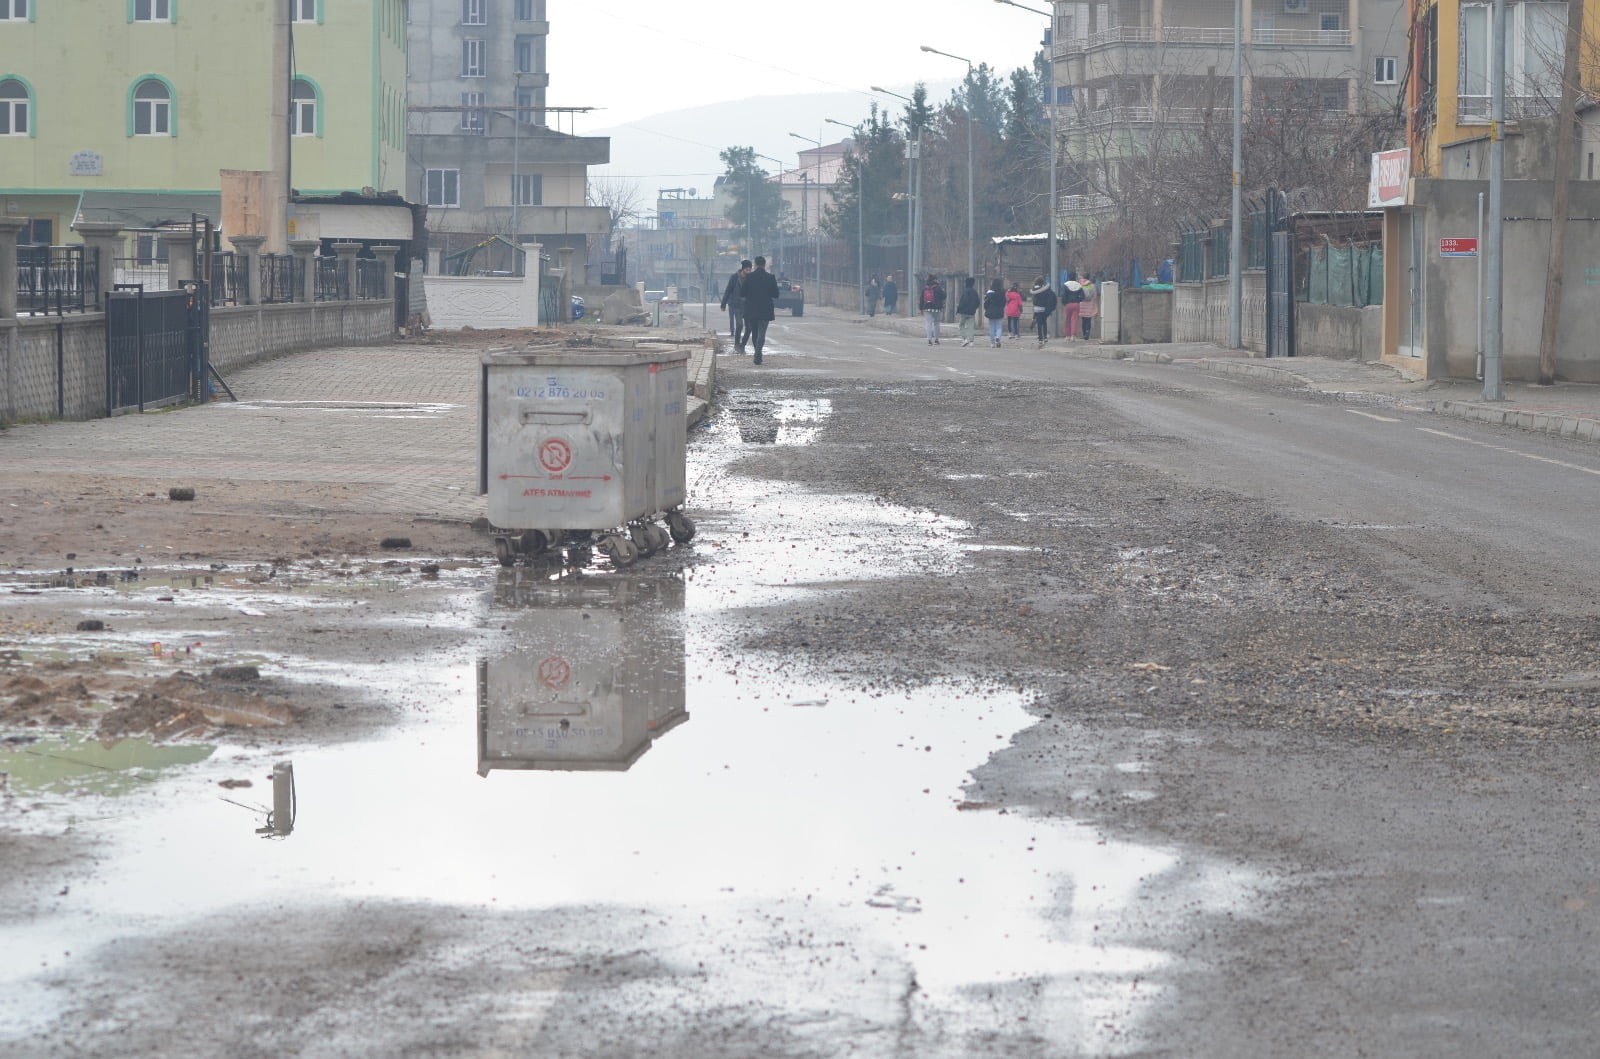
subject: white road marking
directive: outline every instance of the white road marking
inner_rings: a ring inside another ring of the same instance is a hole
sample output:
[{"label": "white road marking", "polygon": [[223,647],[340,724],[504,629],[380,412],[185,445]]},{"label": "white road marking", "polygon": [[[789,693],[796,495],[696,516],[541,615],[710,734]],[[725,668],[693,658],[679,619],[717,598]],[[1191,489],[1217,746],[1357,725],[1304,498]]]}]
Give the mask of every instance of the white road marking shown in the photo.
[{"label": "white road marking", "polygon": [[971,378],[975,377],[973,373],[965,371],[946,365],[945,370],[949,372]]},{"label": "white road marking", "polygon": [[1347,412],[1382,422],[1391,423],[1403,422],[1401,419],[1383,416],[1372,413],[1350,409],[1346,409]]},{"label": "white road marking", "polygon": [[1600,469],[1586,467],[1568,462],[1524,452],[1508,447],[1481,441],[1430,428],[1418,427],[1420,431],[1448,439],[1462,442],[1504,453],[1592,475],[1600,476]]},{"label": "white road marking", "polygon": [[871,348],[884,353],[893,355],[894,351],[880,347],[869,347]]}]

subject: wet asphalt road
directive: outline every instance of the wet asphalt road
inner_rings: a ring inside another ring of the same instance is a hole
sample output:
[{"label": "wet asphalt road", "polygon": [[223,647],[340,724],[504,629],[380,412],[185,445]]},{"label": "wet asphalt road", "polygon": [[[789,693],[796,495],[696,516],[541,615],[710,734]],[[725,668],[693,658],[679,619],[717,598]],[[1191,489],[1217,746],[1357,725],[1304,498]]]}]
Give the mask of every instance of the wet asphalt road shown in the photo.
[{"label": "wet asphalt road", "polygon": [[1597,557],[1590,532],[1600,452],[1552,439],[1436,420],[1399,399],[1286,393],[1170,365],[1111,364],[1022,348],[936,346],[819,314],[775,323],[765,365],[721,358],[722,408],[691,443],[690,498],[702,531],[694,544],[622,572],[463,571],[415,620],[454,630],[454,639],[407,664],[350,658],[345,676],[410,702],[407,721],[380,739],[295,751],[300,817],[288,839],[262,842],[247,815],[213,797],[217,775],[273,759],[238,749],[82,817],[97,844],[95,868],[25,924],[7,923],[0,969],[0,1051],[10,1054],[881,1056],[1587,1055],[1600,1035],[1593,785]]}]

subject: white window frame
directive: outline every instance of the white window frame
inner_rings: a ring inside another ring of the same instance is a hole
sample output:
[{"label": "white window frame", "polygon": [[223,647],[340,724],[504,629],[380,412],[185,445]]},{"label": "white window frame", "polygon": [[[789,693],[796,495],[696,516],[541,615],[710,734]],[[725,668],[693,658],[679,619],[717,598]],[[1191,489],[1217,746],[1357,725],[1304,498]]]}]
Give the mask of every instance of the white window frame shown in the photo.
[{"label": "white window frame", "polygon": [[425,197],[427,205],[431,208],[460,208],[460,170],[452,168],[439,168],[425,170]]},{"label": "white window frame", "polygon": [[[1514,119],[1540,101],[1553,101],[1559,97],[1567,4],[1526,1],[1507,5],[1506,88],[1508,116]],[[1461,4],[1458,56],[1458,110],[1465,111],[1459,100],[1479,101],[1483,114],[1461,114],[1461,120],[1486,122],[1489,94],[1489,39],[1490,6],[1483,3]],[[1541,49],[1536,42],[1530,49],[1530,35],[1537,36],[1540,17],[1553,19],[1545,29],[1555,34]]]},{"label": "white window frame", "polygon": [[486,40],[478,38],[462,39],[461,66],[461,76],[465,78],[477,78],[486,76]]},{"label": "white window frame", "polygon": [[0,21],[29,21],[29,0],[0,0]]},{"label": "white window frame", "polygon": [[535,206],[542,205],[542,173],[513,173],[511,180],[511,201],[514,206]]},{"label": "white window frame", "polygon": [[318,9],[320,0],[293,0],[293,22],[298,24],[318,23]]},{"label": "white window frame", "polygon": [[[169,137],[173,135],[172,113],[173,101],[169,90],[163,82],[148,77],[135,86],[133,104],[134,112],[133,135],[137,137]],[[161,98],[140,98],[138,92],[144,85],[155,85],[168,94]],[[140,131],[141,123],[146,127]]]},{"label": "white window frame", "polygon": [[0,84],[15,84],[22,94],[18,96],[8,96],[0,99],[0,113],[3,117],[4,124],[0,131],[0,136],[29,136],[31,132],[31,99],[27,88],[20,80],[9,78]]},{"label": "white window frame", "polygon": [[488,22],[487,0],[462,0],[462,13],[461,24],[467,26],[486,26]]},{"label": "white window frame", "polygon": [[[298,137],[315,137],[318,133],[318,103],[317,92],[314,86],[303,78],[295,78],[292,83],[290,104],[291,122],[291,135]],[[297,91],[303,85],[309,96],[298,95]]]},{"label": "white window frame", "polygon": [[1380,85],[1392,85],[1398,83],[1397,71],[1398,65],[1397,57],[1391,56],[1379,56],[1376,60],[1374,83]]},{"label": "white window frame", "polygon": [[133,0],[133,21],[138,22],[148,22],[163,23],[172,21],[172,8],[173,0]]},{"label": "white window frame", "polygon": [[485,104],[485,93],[480,92],[463,92],[461,96],[462,110],[460,120],[460,131],[482,133],[485,129],[486,120],[484,108]]}]

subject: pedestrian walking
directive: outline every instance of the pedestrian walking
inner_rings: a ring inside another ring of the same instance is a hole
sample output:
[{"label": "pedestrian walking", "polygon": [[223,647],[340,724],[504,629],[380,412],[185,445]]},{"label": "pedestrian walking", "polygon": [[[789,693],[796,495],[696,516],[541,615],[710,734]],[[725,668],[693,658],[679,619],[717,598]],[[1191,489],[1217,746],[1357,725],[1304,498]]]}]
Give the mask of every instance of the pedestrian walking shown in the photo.
[{"label": "pedestrian walking", "polygon": [[1068,339],[1075,341],[1078,336],[1081,305],[1085,297],[1082,285],[1078,280],[1076,273],[1069,271],[1061,300],[1063,309],[1065,334]]},{"label": "pedestrian walking", "polygon": [[1002,332],[1005,325],[1006,297],[1002,281],[997,278],[991,284],[983,300],[983,309],[988,328],[988,337],[991,346],[1000,348]]},{"label": "pedestrian walking", "polygon": [[962,346],[972,346],[975,338],[976,315],[981,307],[981,300],[977,290],[975,277],[967,277],[956,308],[958,319],[958,329]]},{"label": "pedestrian walking", "polygon": [[731,275],[725,287],[720,306],[729,313],[730,325],[730,332],[736,351],[742,354],[746,352],[745,346],[746,342],[742,286],[745,278],[751,270],[751,262],[747,259],[740,262],[740,268]]},{"label": "pedestrian walking", "polygon": [[877,276],[873,275],[869,280],[864,292],[865,312],[870,317],[875,317],[877,305],[881,290]]},{"label": "pedestrian walking", "polygon": [[885,279],[882,286],[882,295],[885,314],[891,316],[895,315],[898,297],[898,289],[891,276]]},{"label": "pedestrian walking", "polygon": [[919,305],[923,313],[928,344],[939,344],[940,334],[940,322],[946,299],[944,289],[934,274],[928,274],[920,294]]},{"label": "pedestrian walking", "polygon": [[1093,321],[1098,312],[1099,293],[1098,286],[1086,276],[1081,282],[1084,296],[1083,300],[1078,306],[1078,310],[1081,327],[1082,337],[1087,341],[1090,337]]},{"label": "pedestrian walking", "polygon": [[1039,348],[1044,348],[1049,336],[1049,318],[1057,306],[1057,295],[1041,275],[1030,290],[1029,295],[1033,309],[1033,317]]},{"label": "pedestrian walking", "polygon": [[1005,294],[1005,310],[1006,326],[1009,338],[1015,339],[1019,337],[1019,324],[1023,306],[1023,299],[1017,284],[1013,283]]},{"label": "pedestrian walking", "polygon": [[764,346],[769,323],[775,318],[775,303],[779,295],[777,281],[766,269],[766,259],[762,256],[756,256],[752,271],[745,277],[743,285],[744,307],[744,319],[747,330],[747,339],[753,347],[753,364],[762,364]]}]

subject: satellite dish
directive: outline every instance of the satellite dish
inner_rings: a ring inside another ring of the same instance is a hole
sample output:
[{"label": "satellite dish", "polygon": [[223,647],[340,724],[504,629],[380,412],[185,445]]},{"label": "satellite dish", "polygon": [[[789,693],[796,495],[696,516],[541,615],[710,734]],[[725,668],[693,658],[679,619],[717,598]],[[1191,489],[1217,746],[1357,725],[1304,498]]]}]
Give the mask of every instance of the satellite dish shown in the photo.
[{"label": "satellite dish", "polygon": [[697,197],[697,188],[690,188],[689,193],[691,197]]}]

